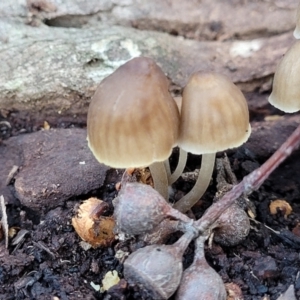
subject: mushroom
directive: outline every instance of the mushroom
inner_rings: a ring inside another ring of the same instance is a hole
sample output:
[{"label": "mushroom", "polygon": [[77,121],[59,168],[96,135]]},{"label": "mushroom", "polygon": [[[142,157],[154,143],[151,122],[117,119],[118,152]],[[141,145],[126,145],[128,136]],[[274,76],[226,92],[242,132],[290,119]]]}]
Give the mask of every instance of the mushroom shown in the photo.
[{"label": "mushroom", "polygon": [[202,154],[202,158],[201,167],[198,178],[193,189],[176,203],[174,207],[184,213],[193,206],[205,192],[209,184],[213,170],[216,152],[239,146],[247,140],[251,132],[251,128],[249,122],[249,113],[246,100],[241,91],[234,85],[230,79],[223,75],[212,72],[204,72],[198,71],[191,76],[183,92],[180,127],[179,132],[178,146],[185,151],[195,154]]},{"label": "mushroom", "polygon": [[279,63],[276,69],[273,82],[273,87],[271,95],[269,97],[269,101],[272,105],[281,110],[285,112],[290,113],[297,112],[300,108],[300,47],[300,41],[296,41],[286,53]]},{"label": "mushroom", "polygon": [[300,3],[299,3],[297,11],[296,23],[296,27],[293,34],[295,35],[293,36],[297,39],[300,39]]},{"label": "mushroom", "polygon": [[151,58],[137,57],[127,62],[100,83],[90,103],[87,120],[88,144],[91,150],[98,161],[115,168],[132,168],[149,166],[153,179],[155,188],[167,199],[168,195],[168,186],[166,170],[163,161],[169,157],[173,147],[177,142],[179,122],[179,113],[175,102],[169,93],[168,89],[169,85],[168,80],[162,71]]}]

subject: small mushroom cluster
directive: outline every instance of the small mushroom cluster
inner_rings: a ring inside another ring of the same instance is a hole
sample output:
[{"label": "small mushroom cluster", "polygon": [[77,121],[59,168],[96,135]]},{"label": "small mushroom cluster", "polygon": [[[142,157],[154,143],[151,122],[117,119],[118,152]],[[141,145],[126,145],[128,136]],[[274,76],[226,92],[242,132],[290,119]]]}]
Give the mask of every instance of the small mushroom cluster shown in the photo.
[{"label": "small mushroom cluster", "polygon": [[[183,92],[181,102],[176,103],[169,93],[168,80],[162,71],[151,58],[139,57],[129,61],[101,82],[91,102],[88,114],[88,144],[98,161],[116,168],[149,167],[156,191],[149,186],[143,184],[124,182],[118,196],[114,201],[115,209],[114,214],[117,230],[126,234],[140,237],[150,245],[133,252],[124,263],[124,276],[128,283],[136,286],[153,299],[167,299],[175,294],[175,299],[226,299],[225,287],[220,277],[205,260],[204,244],[213,231],[215,241],[226,246],[235,245],[247,236],[250,226],[248,217],[241,208],[234,204],[213,218],[194,221],[183,214],[191,208],[205,192],[209,184],[214,166],[216,152],[239,146],[247,140],[251,132],[247,103],[242,93],[226,76],[210,72],[198,71],[191,75]],[[300,110],[300,44],[298,40],[288,51],[279,64],[275,73],[272,93],[269,98],[270,103],[286,112],[295,112]],[[177,180],[182,173],[186,164],[187,152],[202,155],[201,167],[198,178],[193,189],[171,207],[164,199],[168,200],[168,186]],[[196,246],[193,264],[183,271],[182,256],[193,239]],[[180,154],[178,165],[171,175],[168,159],[174,146],[179,146]],[[164,238],[174,231],[182,231],[183,235],[172,245],[163,245]],[[295,38],[300,39],[300,4],[297,14],[297,24],[294,34]]]},{"label": "small mushroom cluster", "polygon": [[[211,72],[196,72],[191,75],[183,92],[182,102],[179,108],[169,92],[169,81],[162,71],[152,59],[144,57],[137,57],[127,62],[100,83],[90,104],[87,121],[88,139],[88,144],[98,161],[115,168],[133,168],[149,166],[153,180],[155,189],[168,201],[168,186],[177,180],[186,165],[187,152],[202,155],[202,162],[199,176],[193,189],[175,204],[175,208],[182,212],[186,212],[199,200],[206,190],[210,181],[214,166],[216,152],[239,146],[248,139],[251,131],[247,103],[242,93],[226,76]],[[177,168],[172,175],[169,171],[168,160],[174,146],[178,146],[180,150],[180,156]]]},{"label": "small mushroom cluster", "polygon": [[[242,93],[226,76],[211,72],[198,71],[191,75],[184,89],[181,103],[176,103],[169,93],[169,85],[167,77],[152,59],[144,57],[137,57],[127,62],[100,83],[93,97],[89,108],[87,124],[89,146],[98,161],[115,168],[126,168],[149,167],[156,191],[149,186],[136,183],[123,182],[118,196],[114,201],[117,231],[140,237],[150,245],[131,254],[124,264],[124,275],[127,281],[139,286],[154,299],[168,299],[178,289],[176,299],[190,299],[190,295],[194,292],[189,282],[200,280],[198,293],[213,299],[226,299],[224,284],[221,279],[205,260],[204,253],[204,243],[210,232],[199,234],[197,224],[184,214],[200,199],[208,187],[214,167],[216,152],[239,146],[247,140],[251,132],[247,103]],[[169,198],[168,187],[180,177],[186,164],[187,152],[202,156],[201,168],[194,187],[172,207],[165,201]],[[225,245],[236,244],[248,234],[249,229],[239,225],[239,217],[235,217],[235,212],[240,210],[233,208],[226,214],[211,226],[209,231],[214,231],[214,239]],[[183,272],[182,265],[182,256],[191,241],[197,237],[195,260],[191,267]],[[180,154],[178,165],[171,175],[168,159],[174,146],[179,146]],[[184,232],[183,236],[173,245],[162,245],[166,237],[175,230]],[[227,217],[231,220],[228,224]]]}]

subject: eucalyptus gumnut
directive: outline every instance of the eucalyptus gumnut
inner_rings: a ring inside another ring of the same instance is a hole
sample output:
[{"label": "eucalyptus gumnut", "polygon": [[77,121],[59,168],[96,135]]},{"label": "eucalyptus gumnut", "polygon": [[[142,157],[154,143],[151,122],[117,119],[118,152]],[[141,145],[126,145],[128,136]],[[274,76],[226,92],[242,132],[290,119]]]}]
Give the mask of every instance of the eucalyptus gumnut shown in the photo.
[{"label": "eucalyptus gumnut", "polygon": [[169,299],[174,294],[180,283],[183,269],[182,262],[182,257],[187,247],[195,235],[191,232],[186,232],[177,242],[172,245],[153,245],[142,248],[132,253],[124,263],[124,277],[129,284],[130,285],[138,286],[142,294],[152,298],[150,299]]},{"label": "eucalyptus gumnut", "polygon": [[180,220],[186,223],[192,223],[192,220],[187,217],[187,216],[172,208],[158,192],[148,185],[135,182],[133,183],[127,183],[123,185],[118,196],[114,201],[115,210],[114,211],[114,216],[116,223],[117,230],[130,235],[138,235],[151,232],[160,222],[167,218],[171,218],[176,220]]},{"label": "eucalyptus gumnut", "polygon": [[234,204],[227,209],[226,209],[218,219],[214,225],[214,241],[224,246],[234,246],[240,243],[244,239],[246,238],[249,232],[250,228],[250,223],[249,218],[243,209],[237,204]]},{"label": "eucalyptus gumnut", "polygon": [[221,278],[215,270],[209,266],[205,258],[204,249],[204,244],[206,237],[200,236],[196,242],[196,247],[194,260],[191,266],[184,271],[182,277],[180,285],[176,293],[175,300],[189,300],[191,299],[196,300],[226,300],[226,292],[224,284]]}]

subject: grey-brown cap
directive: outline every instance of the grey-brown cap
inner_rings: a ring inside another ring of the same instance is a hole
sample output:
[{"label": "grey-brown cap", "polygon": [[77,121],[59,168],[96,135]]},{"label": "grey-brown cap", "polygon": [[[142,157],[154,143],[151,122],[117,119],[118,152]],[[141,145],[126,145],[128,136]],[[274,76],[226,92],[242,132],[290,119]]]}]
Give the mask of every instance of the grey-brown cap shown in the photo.
[{"label": "grey-brown cap", "polygon": [[273,83],[273,87],[271,95],[269,97],[269,101],[272,105],[281,110],[285,112],[290,113],[296,112],[300,110],[300,41],[296,41],[281,60],[278,65],[275,72]]},{"label": "grey-brown cap", "polygon": [[293,36],[297,39],[300,39],[300,1],[298,7],[297,11],[296,22],[296,27],[293,34],[295,35]]},{"label": "grey-brown cap", "polygon": [[192,74],[183,92],[180,128],[178,144],[183,150],[196,154],[213,153],[231,148],[238,147],[247,140],[251,132],[251,128],[249,122],[249,113],[247,103],[244,96],[237,86],[232,83],[230,79],[223,75],[212,72],[199,72]]},{"label": "grey-brown cap", "polygon": [[98,161],[115,168],[124,168],[148,166],[154,162],[163,161],[169,157],[173,147],[177,142],[179,122],[179,113],[176,105],[168,90],[169,84],[168,80],[162,71],[152,59],[143,57],[138,57],[127,62],[100,83],[90,104],[87,121],[88,139],[89,146]]}]

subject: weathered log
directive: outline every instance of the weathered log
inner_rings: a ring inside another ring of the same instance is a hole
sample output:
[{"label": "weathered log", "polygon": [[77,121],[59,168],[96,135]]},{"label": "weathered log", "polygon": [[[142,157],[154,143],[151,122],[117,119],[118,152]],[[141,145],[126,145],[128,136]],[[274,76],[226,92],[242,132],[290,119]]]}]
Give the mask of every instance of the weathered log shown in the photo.
[{"label": "weathered log", "polygon": [[[247,83],[250,89],[258,88],[264,82],[269,81],[278,60],[285,52],[293,40],[291,33],[268,38],[245,41],[223,42],[201,42],[193,40],[187,40],[162,33],[136,30],[137,29],[97,24],[88,28],[66,28],[50,27],[43,25],[36,27],[29,26],[20,21],[1,18],[0,27],[5,34],[0,42],[0,109],[15,110],[27,110],[33,113],[54,114],[76,114],[85,113],[91,96],[99,82],[116,68],[134,56],[144,55],[154,58],[175,84],[179,86],[183,86],[191,73],[199,69],[206,70],[214,70],[228,75],[235,83]],[[248,87],[243,85],[244,92]]]}]

